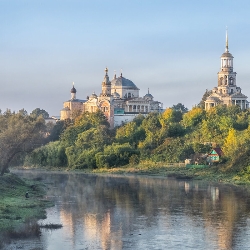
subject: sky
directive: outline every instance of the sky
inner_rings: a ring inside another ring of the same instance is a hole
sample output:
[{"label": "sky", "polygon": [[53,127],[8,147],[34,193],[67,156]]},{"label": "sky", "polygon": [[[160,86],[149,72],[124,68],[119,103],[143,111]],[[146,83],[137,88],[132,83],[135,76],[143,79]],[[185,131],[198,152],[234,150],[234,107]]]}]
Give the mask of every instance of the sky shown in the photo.
[{"label": "sky", "polygon": [[100,95],[102,81],[105,73],[104,69],[108,66],[110,79],[112,79],[115,71],[118,76],[122,72],[124,77],[133,81],[140,90],[140,96],[144,96],[149,89],[155,100],[162,102],[165,109],[180,102],[190,109],[199,103],[206,89],[211,89],[217,85],[217,74],[220,69],[220,56],[225,50],[225,40],[226,28],[228,26],[229,50],[234,57],[234,69],[237,73],[236,84],[242,88],[242,93],[250,97],[250,64],[248,60],[250,56],[250,17],[249,13],[250,5],[250,0],[212,0],[208,1],[200,0],[84,0],[0,0],[0,109],[4,112],[7,108],[16,111],[24,108],[29,113],[36,108],[44,109],[52,116],[59,116],[64,102],[70,99],[70,90],[74,81],[78,99],[85,99],[94,92]]}]

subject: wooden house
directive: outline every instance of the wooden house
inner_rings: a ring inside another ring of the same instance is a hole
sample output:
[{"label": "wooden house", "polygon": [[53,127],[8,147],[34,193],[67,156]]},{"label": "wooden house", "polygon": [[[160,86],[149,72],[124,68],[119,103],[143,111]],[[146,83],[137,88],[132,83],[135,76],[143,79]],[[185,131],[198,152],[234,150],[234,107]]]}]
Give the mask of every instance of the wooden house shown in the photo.
[{"label": "wooden house", "polygon": [[210,163],[217,162],[219,162],[220,158],[222,154],[222,152],[221,148],[212,148],[212,149],[208,155],[207,157],[207,161]]}]

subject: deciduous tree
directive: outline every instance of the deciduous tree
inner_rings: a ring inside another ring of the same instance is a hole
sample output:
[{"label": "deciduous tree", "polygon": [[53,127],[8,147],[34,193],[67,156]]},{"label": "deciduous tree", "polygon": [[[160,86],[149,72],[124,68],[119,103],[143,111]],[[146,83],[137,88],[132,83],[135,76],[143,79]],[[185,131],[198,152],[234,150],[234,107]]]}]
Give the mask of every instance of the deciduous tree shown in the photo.
[{"label": "deciduous tree", "polygon": [[9,111],[0,116],[0,122],[1,126],[0,133],[0,170],[2,175],[6,172],[13,159],[19,155],[29,152],[43,143],[45,127],[44,119],[41,117],[35,118],[27,115],[22,112],[16,114]]}]

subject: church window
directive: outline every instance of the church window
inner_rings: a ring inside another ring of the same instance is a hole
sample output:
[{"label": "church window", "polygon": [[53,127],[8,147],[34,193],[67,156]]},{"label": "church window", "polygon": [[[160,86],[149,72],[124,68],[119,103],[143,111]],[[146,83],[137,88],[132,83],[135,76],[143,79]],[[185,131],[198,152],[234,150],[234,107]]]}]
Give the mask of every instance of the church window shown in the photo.
[{"label": "church window", "polygon": [[131,98],[131,93],[128,93],[128,98]]},{"label": "church window", "polygon": [[221,77],[219,81],[219,85],[222,85],[223,77]]},{"label": "church window", "polygon": [[230,77],[230,85],[233,85],[233,77]]}]

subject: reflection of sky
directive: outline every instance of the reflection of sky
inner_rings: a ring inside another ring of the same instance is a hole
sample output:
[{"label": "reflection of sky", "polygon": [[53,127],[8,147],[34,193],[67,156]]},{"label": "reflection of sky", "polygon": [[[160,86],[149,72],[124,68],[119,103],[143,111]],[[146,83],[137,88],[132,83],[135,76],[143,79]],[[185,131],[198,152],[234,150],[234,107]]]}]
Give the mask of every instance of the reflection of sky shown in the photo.
[{"label": "reflection of sky", "polygon": [[46,181],[53,184],[48,193],[48,197],[54,197],[57,206],[48,209],[48,219],[42,223],[62,223],[64,228],[52,231],[43,230],[42,238],[47,250],[58,249],[62,250],[68,249],[179,249],[247,249],[250,244],[250,240],[244,238],[249,232],[250,224],[248,219],[250,212],[249,197],[240,190],[228,186],[207,184],[202,182],[182,181],[171,180],[164,178],[127,177],[109,177],[67,174],[46,176]]},{"label": "reflection of sky", "polygon": [[94,91],[99,94],[101,90],[101,84],[104,74],[104,68],[108,66],[111,79],[115,69],[118,75],[122,69],[124,77],[131,79],[141,90],[142,97],[149,89],[156,99],[163,102],[165,107],[182,102],[189,108],[198,103],[206,89],[212,89],[217,83],[217,75],[220,65],[220,56],[224,52],[226,24],[229,31],[229,48],[235,58],[234,64],[237,75],[238,83],[242,88],[242,92],[249,96],[250,88],[248,83],[250,76],[248,68],[249,40],[249,29],[250,21],[249,12],[250,4],[249,0],[229,1],[208,1],[188,0],[172,1],[156,0],[135,1],[95,0],[89,1],[71,0],[17,1],[13,0],[2,1],[0,3],[0,88],[1,109],[11,108],[17,110],[24,108],[29,112],[38,107],[42,108],[48,111],[50,115],[58,115],[64,101],[70,99],[71,82],[75,82],[78,98],[83,99]]}]

